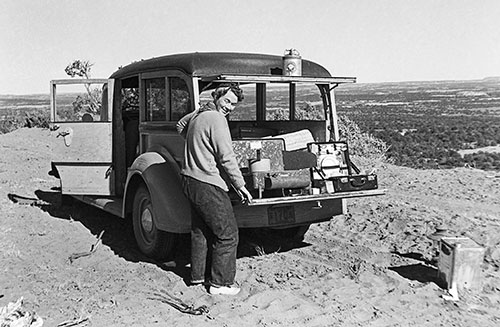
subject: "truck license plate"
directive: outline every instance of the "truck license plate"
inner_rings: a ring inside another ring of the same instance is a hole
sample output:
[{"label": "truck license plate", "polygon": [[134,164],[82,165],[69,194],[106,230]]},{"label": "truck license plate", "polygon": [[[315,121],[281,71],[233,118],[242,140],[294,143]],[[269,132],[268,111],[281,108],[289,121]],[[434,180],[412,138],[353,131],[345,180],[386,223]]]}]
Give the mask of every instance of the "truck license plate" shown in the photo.
[{"label": "truck license plate", "polygon": [[269,225],[279,225],[284,224],[295,223],[295,214],[294,207],[292,206],[282,206],[280,207],[269,207],[268,210],[268,221]]}]

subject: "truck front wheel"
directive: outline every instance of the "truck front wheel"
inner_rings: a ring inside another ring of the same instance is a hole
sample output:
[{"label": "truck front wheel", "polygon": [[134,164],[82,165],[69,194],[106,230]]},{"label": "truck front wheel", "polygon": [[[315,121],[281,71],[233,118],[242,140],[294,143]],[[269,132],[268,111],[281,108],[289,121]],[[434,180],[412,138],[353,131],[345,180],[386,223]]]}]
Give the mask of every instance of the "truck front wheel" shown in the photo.
[{"label": "truck front wheel", "polygon": [[156,219],[150,194],[147,188],[142,184],[135,193],[133,205],[133,215],[132,215],[134,235],[138,246],[141,252],[147,256],[159,260],[166,259],[171,253],[174,247],[176,234],[171,233],[159,230],[155,223]]}]

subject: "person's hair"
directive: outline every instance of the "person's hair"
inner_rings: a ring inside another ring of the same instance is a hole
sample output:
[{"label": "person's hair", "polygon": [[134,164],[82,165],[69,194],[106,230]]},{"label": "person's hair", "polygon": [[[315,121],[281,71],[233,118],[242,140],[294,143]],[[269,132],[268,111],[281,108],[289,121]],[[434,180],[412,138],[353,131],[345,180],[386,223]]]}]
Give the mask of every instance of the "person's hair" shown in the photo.
[{"label": "person's hair", "polygon": [[244,98],[243,91],[239,86],[239,84],[235,83],[223,83],[225,84],[220,84],[212,93],[212,97],[213,97],[215,101],[226,94],[228,93],[226,92],[232,91],[236,96],[239,102],[243,100]]}]

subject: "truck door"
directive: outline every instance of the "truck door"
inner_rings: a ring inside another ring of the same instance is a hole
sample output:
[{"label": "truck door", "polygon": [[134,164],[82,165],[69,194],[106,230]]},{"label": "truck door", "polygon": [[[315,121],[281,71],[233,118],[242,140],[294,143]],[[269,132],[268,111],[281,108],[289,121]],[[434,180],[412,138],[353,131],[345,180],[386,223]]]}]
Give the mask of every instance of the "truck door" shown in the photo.
[{"label": "truck door", "polygon": [[58,80],[52,81],[50,86],[51,106],[52,156],[53,173],[61,179],[61,193],[72,195],[98,195],[107,196],[114,195],[114,175],[112,159],[112,141],[113,133],[112,129],[113,87],[113,80],[103,79],[92,79],[78,80]]}]

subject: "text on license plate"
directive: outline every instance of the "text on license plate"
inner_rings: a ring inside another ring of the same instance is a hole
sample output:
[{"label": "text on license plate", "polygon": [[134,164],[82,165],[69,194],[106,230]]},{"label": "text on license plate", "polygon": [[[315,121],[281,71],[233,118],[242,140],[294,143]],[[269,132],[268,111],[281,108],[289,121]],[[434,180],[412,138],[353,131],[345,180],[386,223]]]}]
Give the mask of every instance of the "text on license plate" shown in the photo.
[{"label": "text on license plate", "polygon": [[295,214],[294,207],[292,206],[281,206],[279,207],[269,207],[268,210],[268,221],[269,225],[279,225],[284,224],[295,223]]}]

